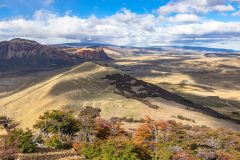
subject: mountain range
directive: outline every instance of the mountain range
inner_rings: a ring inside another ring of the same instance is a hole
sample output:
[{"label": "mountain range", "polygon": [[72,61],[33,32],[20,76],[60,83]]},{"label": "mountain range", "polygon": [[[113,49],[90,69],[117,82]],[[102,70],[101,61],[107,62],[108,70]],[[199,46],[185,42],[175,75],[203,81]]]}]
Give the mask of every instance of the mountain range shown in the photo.
[{"label": "mountain range", "polygon": [[169,46],[152,46],[146,47],[128,46],[118,46],[110,44],[102,43],[64,43],[62,44],[56,44],[52,46],[63,47],[92,47],[96,46],[109,47],[107,46],[113,47],[130,48],[145,49],[162,50],[177,49],[181,49],[185,51],[190,51],[207,52],[216,53],[229,52],[233,53],[234,52],[240,52],[232,49],[218,48],[201,47],[197,46],[175,46],[177,45]]},{"label": "mountain range", "polygon": [[70,49],[63,49],[47,45],[43,45],[35,41],[28,40],[16,38],[9,41],[6,41],[0,42],[0,66],[31,66],[36,67],[43,66],[41,67],[67,66],[77,64],[85,61],[98,60],[109,60],[110,58],[104,53],[103,49],[99,48],[91,49],[83,49],[77,52],[74,51],[74,52]]}]

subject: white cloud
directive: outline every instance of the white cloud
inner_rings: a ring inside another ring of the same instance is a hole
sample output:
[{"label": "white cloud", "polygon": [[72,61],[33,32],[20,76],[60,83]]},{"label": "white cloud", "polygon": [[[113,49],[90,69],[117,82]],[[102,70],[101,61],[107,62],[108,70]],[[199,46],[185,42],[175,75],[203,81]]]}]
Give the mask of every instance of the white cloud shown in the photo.
[{"label": "white cloud", "polygon": [[235,16],[240,16],[240,10],[238,11],[233,13],[232,15]]},{"label": "white cloud", "polygon": [[235,10],[232,5],[217,5],[213,7],[212,6],[212,10],[218,11],[221,12],[234,11]]},{"label": "white cloud", "polygon": [[55,0],[43,0],[44,4],[49,5],[55,2]]},{"label": "white cloud", "polygon": [[78,41],[87,42],[92,41],[90,42],[108,43],[118,45],[136,45],[140,46],[157,45],[186,44],[185,43],[193,44],[198,43],[209,45],[211,41],[214,41],[214,45],[219,44],[223,41],[228,41],[228,44],[236,43],[236,39],[240,38],[240,22],[222,22],[203,19],[193,14],[178,14],[173,17],[164,17],[152,14],[136,14],[124,8],[122,11],[110,16],[103,18],[98,18],[93,15],[93,16],[87,18],[83,18],[76,16],[67,14],[63,16],[60,16],[52,12],[44,11],[45,10],[36,11],[32,19],[17,18],[9,20],[4,20],[0,21],[0,39],[3,40],[19,37],[32,39],[47,43],[78,42]]},{"label": "white cloud", "polygon": [[225,2],[225,0],[195,0],[197,1],[189,0],[171,0],[167,5],[163,6],[158,9],[158,13],[162,15],[165,15],[173,13],[207,13],[212,11],[223,12],[229,11],[233,11],[235,10],[233,6],[230,4],[226,5]]},{"label": "white cloud", "polygon": [[177,14],[173,17],[170,17],[169,20],[170,22],[177,23],[189,23],[200,22],[202,18],[196,15],[192,14]]}]

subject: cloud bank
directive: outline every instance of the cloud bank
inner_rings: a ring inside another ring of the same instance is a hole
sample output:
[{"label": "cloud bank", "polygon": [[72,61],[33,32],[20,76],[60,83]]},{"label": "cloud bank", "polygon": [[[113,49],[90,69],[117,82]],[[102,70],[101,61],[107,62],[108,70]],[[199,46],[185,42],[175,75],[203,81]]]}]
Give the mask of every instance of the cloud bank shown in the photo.
[{"label": "cloud bank", "polygon": [[[75,15],[71,15],[67,14],[63,15],[59,15],[56,13],[45,10],[37,10],[34,14],[32,18],[17,18],[0,21],[0,40],[4,40],[19,37],[33,39],[45,43],[53,43],[51,44],[70,42],[90,42],[105,43],[117,45],[149,46],[172,45],[191,45],[228,48],[240,50],[239,41],[240,43],[240,21],[220,21],[206,18],[204,15],[210,12],[216,12],[223,13],[232,11],[232,15],[238,16],[238,11],[230,4],[226,4],[224,0],[201,0],[197,1],[187,0],[175,1],[171,1],[154,12],[147,14],[137,14],[127,9],[123,9],[113,15],[102,18],[99,18],[93,15],[87,18],[82,18]],[[53,0],[48,0],[44,3],[53,3]],[[237,0],[231,0],[235,3],[240,2]]]}]

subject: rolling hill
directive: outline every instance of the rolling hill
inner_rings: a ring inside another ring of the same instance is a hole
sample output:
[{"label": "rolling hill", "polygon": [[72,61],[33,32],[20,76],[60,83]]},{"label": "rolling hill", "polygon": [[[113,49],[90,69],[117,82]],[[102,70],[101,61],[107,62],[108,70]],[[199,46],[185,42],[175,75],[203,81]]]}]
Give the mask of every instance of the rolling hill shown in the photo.
[{"label": "rolling hill", "polygon": [[[0,99],[1,114],[5,114],[21,122],[22,127],[32,127],[38,117],[44,112],[48,110],[57,109],[73,110],[77,114],[83,107],[88,106],[98,107],[102,109],[102,116],[105,118],[117,117],[122,118],[124,117],[137,119],[138,120],[144,118],[144,116],[149,116],[155,119],[161,119],[166,120],[173,119],[184,123],[191,124],[206,125],[215,128],[224,127],[231,128],[236,130],[240,129],[239,125],[233,122],[233,120],[221,115],[216,112],[208,113],[209,110],[205,112],[203,106],[199,106],[176,95],[166,91],[159,87],[133,78],[116,69],[95,64],[91,62],[87,62],[80,65],[74,66],[64,70],[60,70],[49,76],[49,78],[37,83],[7,97]],[[179,115],[195,120],[195,123],[188,121],[176,118]]]}]

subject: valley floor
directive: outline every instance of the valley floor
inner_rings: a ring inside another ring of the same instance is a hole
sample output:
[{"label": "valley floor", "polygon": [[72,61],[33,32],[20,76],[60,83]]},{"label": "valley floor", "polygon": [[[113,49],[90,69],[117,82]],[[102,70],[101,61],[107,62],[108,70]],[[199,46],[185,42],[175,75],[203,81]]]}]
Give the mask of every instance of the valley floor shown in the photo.
[{"label": "valley floor", "polygon": [[126,73],[144,81],[155,84],[170,91],[178,94],[196,103],[206,106],[226,115],[239,119],[240,119],[240,57],[207,57],[200,55],[176,55],[152,54],[150,55],[142,55],[124,58],[118,58],[117,61],[107,65],[118,68],[120,70]]}]

